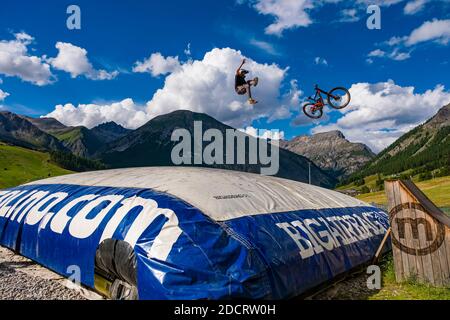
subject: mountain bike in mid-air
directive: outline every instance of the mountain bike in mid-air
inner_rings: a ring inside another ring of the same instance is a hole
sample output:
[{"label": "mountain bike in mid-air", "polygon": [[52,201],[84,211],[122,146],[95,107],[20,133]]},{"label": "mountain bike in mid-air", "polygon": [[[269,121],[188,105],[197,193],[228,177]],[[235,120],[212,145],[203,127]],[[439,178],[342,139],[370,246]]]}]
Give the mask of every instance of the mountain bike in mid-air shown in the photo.
[{"label": "mountain bike in mid-air", "polygon": [[328,92],[325,91],[319,88],[318,85],[315,85],[315,96],[307,99],[311,101],[303,106],[303,111],[305,114],[307,116],[314,119],[318,119],[322,117],[323,113],[323,108],[326,104],[322,96],[324,93],[327,97],[327,101],[330,106],[335,109],[342,109],[346,107],[350,103],[351,97],[350,92],[345,88],[341,87],[337,87]]}]

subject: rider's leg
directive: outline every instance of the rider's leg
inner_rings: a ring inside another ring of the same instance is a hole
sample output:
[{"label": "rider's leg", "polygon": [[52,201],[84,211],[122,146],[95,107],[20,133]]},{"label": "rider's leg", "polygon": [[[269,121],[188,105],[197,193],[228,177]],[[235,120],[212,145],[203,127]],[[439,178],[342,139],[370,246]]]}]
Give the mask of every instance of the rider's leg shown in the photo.
[{"label": "rider's leg", "polygon": [[252,98],[251,90],[251,86],[249,82],[251,81],[248,81],[247,84],[247,92],[250,100],[254,98]]}]

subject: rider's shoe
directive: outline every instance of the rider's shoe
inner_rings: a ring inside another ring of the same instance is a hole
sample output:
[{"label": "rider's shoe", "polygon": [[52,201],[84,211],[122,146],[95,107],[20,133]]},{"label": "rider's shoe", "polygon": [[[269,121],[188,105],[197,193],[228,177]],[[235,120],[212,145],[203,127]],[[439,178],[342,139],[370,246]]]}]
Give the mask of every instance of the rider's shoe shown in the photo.
[{"label": "rider's shoe", "polygon": [[252,105],[254,105],[258,103],[259,102],[254,99],[248,99],[248,103]]}]

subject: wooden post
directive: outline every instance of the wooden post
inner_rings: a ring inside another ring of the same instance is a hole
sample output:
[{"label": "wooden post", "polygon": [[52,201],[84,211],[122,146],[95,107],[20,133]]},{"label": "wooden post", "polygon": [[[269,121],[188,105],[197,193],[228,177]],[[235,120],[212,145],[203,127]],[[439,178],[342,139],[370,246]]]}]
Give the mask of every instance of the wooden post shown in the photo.
[{"label": "wooden post", "polygon": [[396,278],[398,282],[410,279],[436,286],[450,287],[450,218],[432,203],[417,187],[411,180],[396,180],[394,181],[385,181],[385,190],[388,200],[388,207],[391,229],[391,237]]}]

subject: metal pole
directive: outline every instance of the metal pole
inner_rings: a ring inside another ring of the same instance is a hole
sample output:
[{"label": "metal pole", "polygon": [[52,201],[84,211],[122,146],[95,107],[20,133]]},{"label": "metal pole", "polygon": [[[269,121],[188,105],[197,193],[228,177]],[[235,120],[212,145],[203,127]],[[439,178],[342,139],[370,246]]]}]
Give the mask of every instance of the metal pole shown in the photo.
[{"label": "metal pole", "polygon": [[308,162],[309,168],[309,183],[311,186],[311,162],[310,161]]}]

